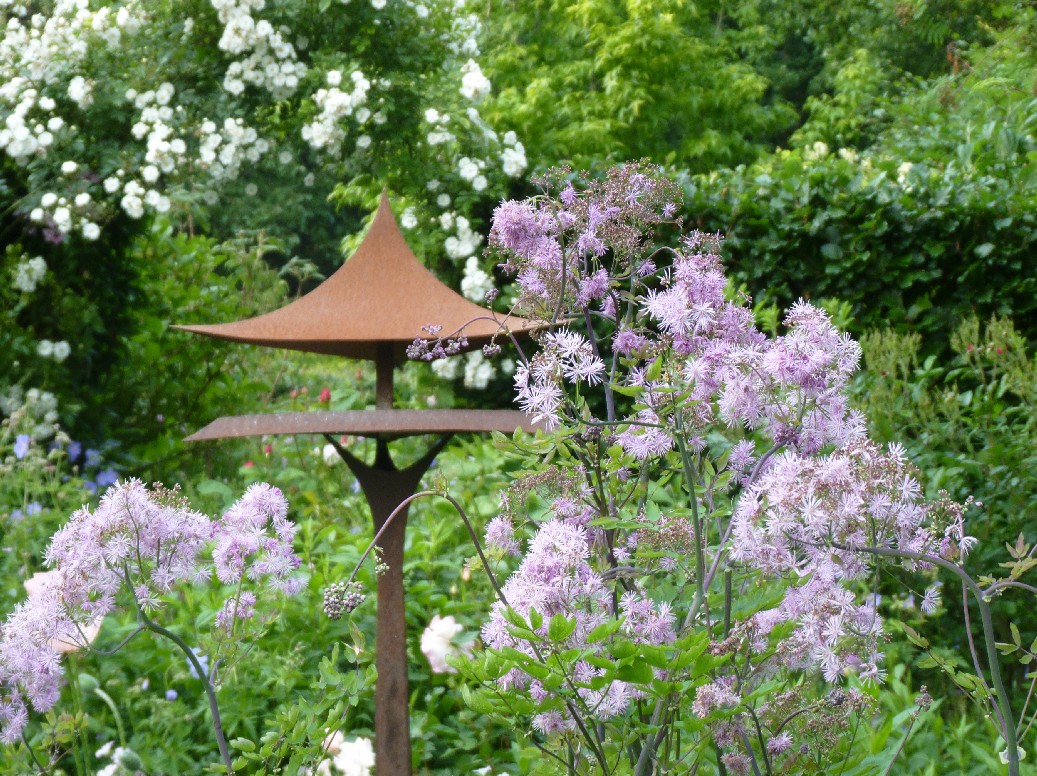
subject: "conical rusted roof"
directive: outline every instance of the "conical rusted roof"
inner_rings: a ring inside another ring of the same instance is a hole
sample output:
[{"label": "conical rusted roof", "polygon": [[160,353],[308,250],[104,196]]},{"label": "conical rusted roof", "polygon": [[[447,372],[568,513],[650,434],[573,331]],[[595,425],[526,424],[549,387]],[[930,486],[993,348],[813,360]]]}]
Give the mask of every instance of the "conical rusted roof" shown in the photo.
[{"label": "conical rusted roof", "polygon": [[[494,335],[502,332],[501,324],[491,318],[491,312],[462,297],[440,281],[420,263],[407,244],[396,223],[387,196],[383,193],[376,216],[366,236],[351,258],[316,289],[278,310],[242,321],[208,325],[179,325],[174,328],[225,340],[376,361],[379,343],[391,344],[395,362],[403,361],[405,348],[418,337],[430,338],[421,328],[430,324],[442,326],[441,335],[447,336],[463,328],[471,349],[486,343]],[[513,333],[534,330],[539,324],[517,317],[508,317],[505,327]]]}]

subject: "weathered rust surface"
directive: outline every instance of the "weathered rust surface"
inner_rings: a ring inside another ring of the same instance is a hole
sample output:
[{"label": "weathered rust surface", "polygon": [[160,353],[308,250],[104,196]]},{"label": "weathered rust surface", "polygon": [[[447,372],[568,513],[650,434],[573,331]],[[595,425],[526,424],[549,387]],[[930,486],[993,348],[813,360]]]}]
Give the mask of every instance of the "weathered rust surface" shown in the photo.
[{"label": "weathered rust surface", "polygon": [[295,412],[221,417],[188,437],[184,441],[200,441],[266,435],[293,434],[344,434],[373,437],[400,437],[426,434],[500,432],[510,434],[520,428],[531,433],[538,428],[524,413],[514,410],[438,410],[375,409],[371,410]]},{"label": "weathered rust surface", "polygon": [[383,194],[377,214],[364,240],[350,259],[316,289],[278,310],[246,320],[208,325],[181,325],[174,328],[226,340],[376,361],[379,343],[391,343],[395,364],[404,361],[406,346],[418,337],[431,338],[421,328],[430,324],[444,327],[440,334],[446,336],[462,329],[469,340],[469,350],[480,346],[505,329],[515,333],[527,332],[541,325],[515,316],[494,320],[491,312],[452,291],[420,263],[408,246],[398,228],[387,197]]},{"label": "weathered rust surface", "polygon": [[[376,665],[378,674],[375,689],[375,753],[376,773],[380,776],[405,776],[411,773],[411,754],[408,705],[409,697],[405,593],[403,569],[407,508],[395,516],[380,541],[380,560],[388,567],[377,580]],[[386,441],[380,439],[373,465],[365,464],[344,450],[339,450],[358,480],[371,510],[373,529],[376,533],[399,505],[416,491],[422,478],[442,444],[434,446],[424,457],[405,469],[397,469],[392,462]]]}]

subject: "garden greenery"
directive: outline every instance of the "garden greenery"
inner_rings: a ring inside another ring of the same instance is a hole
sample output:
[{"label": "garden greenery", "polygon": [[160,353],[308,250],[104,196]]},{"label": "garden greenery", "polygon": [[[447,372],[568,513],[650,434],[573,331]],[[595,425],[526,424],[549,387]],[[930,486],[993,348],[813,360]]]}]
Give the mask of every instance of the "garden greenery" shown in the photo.
[{"label": "garden greenery", "polygon": [[[450,0],[88,0],[0,1],[0,528],[3,613],[41,595],[44,551],[71,512],[104,513],[97,500],[123,475],[179,483],[199,512],[223,516],[253,483],[274,482],[288,499],[304,586],[276,612],[247,579],[241,594],[257,593],[256,613],[237,652],[215,622],[235,584],[181,582],[156,596],[158,611],[141,611],[127,588],[101,623],[68,609],[82,629],[44,642],[61,653],[61,698],[48,712],[30,714],[21,744],[0,748],[0,770],[120,774],[227,769],[208,722],[217,711],[237,771],[368,772],[373,714],[373,606],[332,621],[322,605],[375,584],[366,566],[342,589],[367,544],[363,502],[337,457],[301,436],[185,446],[181,437],[217,415],[263,410],[364,409],[374,382],[369,370],[227,346],[169,331],[170,323],[239,319],[274,309],[336,268],[386,186],[409,244],[440,277],[477,302],[504,277],[498,312],[517,296],[524,312],[551,323],[534,352],[498,360],[479,350],[398,371],[397,402],[410,408],[492,402],[506,376],[517,375],[520,404],[555,430],[538,439],[457,442],[439,456],[428,487],[449,496],[488,537],[500,591],[469,562],[470,537],[445,498],[414,504],[406,563],[413,758],[430,774],[547,772],[638,768],[859,773],[987,774],[1004,770],[1013,713],[1024,774],[1034,769],[1033,510],[1037,502],[1033,383],[1034,8],[1014,0],[882,0],[850,5],[811,0],[682,3],[602,0],[463,3]],[[505,204],[484,254],[493,203],[537,191],[522,174],[567,162],[596,172],[640,155],[665,164],[685,198],[646,166],[592,185],[580,176],[551,174],[534,200]],[[150,621],[191,647],[141,633],[114,656],[105,654]],[[25,685],[4,687],[4,714],[18,716]],[[855,371],[856,347],[834,327],[860,335],[865,368]],[[865,515],[839,511],[844,500],[869,504]]]}]

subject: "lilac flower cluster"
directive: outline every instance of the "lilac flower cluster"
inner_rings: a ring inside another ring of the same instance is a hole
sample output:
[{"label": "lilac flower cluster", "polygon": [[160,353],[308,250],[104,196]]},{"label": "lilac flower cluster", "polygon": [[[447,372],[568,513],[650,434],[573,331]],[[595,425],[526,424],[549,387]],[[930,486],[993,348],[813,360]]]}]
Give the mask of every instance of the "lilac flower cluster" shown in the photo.
[{"label": "lilac flower cluster", "polygon": [[[818,666],[830,682],[848,670],[859,674],[868,681],[883,678],[877,644],[882,622],[870,601],[856,606],[854,596],[840,584],[867,576],[875,558],[854,548],[891,547],[913,553],[941,553],[961,546],[970,547],[975,539],[964,535],[964,524],[959,515],[940,536],[933,534],[932,506],[923,501],[921,487],[900,446],[891,445],[887,451],[861,437],[827,455],[810,457],[787,451],[742,495],[733,518],[731,556],[774,576],[792,573],[806,582],[790,589],[779,608],[755,614],[751,625],[757,647],[762,647],[762,638],[779,622],[797,622],[795,630],[781,642],[777,656],[791,667]],[[926,607],[935,608],[938,597],[935,593],[927,598]]]},{"label": "lilac flower cluster", "polygon": [[[802,300],[790,307],[779,336],[767,337],[757,326],[747,298],[732,294],[719,256],[720,236],[692,232],[673,247],[657,245],[655,230],[672,223],[678,204],[677,189],[644,165],[626,165],[593,182],[558,170],[538,180],[545,195],[496,209],[489,244],[520,288],[516,310],[551,324],[538,338],[541,349],[515,371],[516,398],[522,409],[559,435],[570,455],[539,474],[539,483],[579,481],[580,487],[558,487],[548,516],[534,519],[534,535],[483,629],[484,644],[495,650],[514,649],[542,662],[535,638],[521,637],[508,619],[508,606],[528,622],[533,610],[544,619],[535,634],[550,648],[546,623],[559,613],[577,625],[558,648],[589,656],[570,666],[569,685],[547,689],[534,675],[516,666],[500,679],[500,687],[544,704],[532,725],[543,734],[570,733],[594,749],[594,725],[618,717],[651,689],[608,677],[601,671],[613,640],[586,638],[596,626],[611,623],[633,643],[658,650],[699,625],[710,630],[712,655],[737,657],[694,694],[692,713],[707,720],[730,772],[748,772],[757,757],[792,757],[792,730],[776,716],[771,740],[752,745],[736,733],[743,696],[777,673],[818,672],[831,682],[851,673],[878,682],[885,676],[879,644],[883,626],[873,598],[859,604],[854,586],[874,571],[873,547],[961,560],[976,540],[966,535],[962,508],[946,500],[929,504],[901,448],[882,449],[867,439],[865,418],[848,406],[846,388],[860,361],[860,346],[835,328],[826,312]],[[726,566],[729,598],[736,573],[749,588],[762,579],[782,579],[787,587],[780,604],[730,622],[715,615],[717,573]],[[684,508],[650,519],[645,514],[658,478],[676,474],[684,480],[673,492],[689,499]],[[486,540],[503,555],[517,553],[514,513],[506,496],[504,513],[489,524]],[[940,605],[936,587],[925,596],[927,609]],[[530,490],[520,483],[511,489],[517,504]],[[828,716],[843,726],[849,712],[839,709]],[[580,709],[592,718],[578,728],[574,715]],[[590,388],[599,389],[605,401],[587,401]]]},{"label": "lilac flower cluster", "polygon": [[564,329],[545,334],[542,339],[543,348],[529,363],[520,365],[516,370],[514,378],[519,403],[523,410],[550,430],[556,427],[560,421],[559,411],[563,393],[562,380],[572,384],[584,383],[590,386],[598,384],[602,381],[605,370],[605,363],[594,354],[589,340],[579,333]]},{"label": "lilac flower cluster", "polygon": [[290,546],[295,527],[286,517],[287,503],[280,491],[266,484],[253,485],[221,518],[214,520],[192,509],[176,491],[157,486],[150,490],[136,479],[109,487],[95,510],[80,509],[55,533],[44,557],[55,572],[34,596],[16,607],[0,631],[0,741],[17,741],[28,718],[27,701],[36,711],[48,711],[58,700],[62,673],[56,643],[70,640],[83,647],[89,644],[85,631],[95,622],[116,610],[120,594],[128,593],[135,609],[147,616],[162,607],[164,597],[180,584],[208,582],[214,572],[221,581],[238,587],[216,618],[219,625],[228,629],[234,619],[247,619],[255,613],[256,593],[240,588],[246,578],[289,596],[299,591],[302,582],[291,573],[300,565]]},{"label": "lilac flower cluster", "polygon": [[406,354],[409,359],[429,361],[446,358],[463,353],[468,347],[468,339],[462,332],[447,336],[441,336],[442,326],[434,324],[428,324],[422,327],[425,336],[418,336],[406,349]]},{"label": "lilac flower cluster", "polygon": [[[504,585],[503,592],[508,605],[528,623],[533,610],[543,618],[543,624],[535,631],[546,640],[551,617],[561,614],[575,622],[575,628],[559,647],[587,649],[587,658],[608,648],[605,644],[596,644],[597,650],[587,644],[587,635],[612,615],[611,592],[604,579],[590,566],[591,542],[588,531],[578,517],[556,517],[543,524],[531,541],[519,568]],[[630,702],[641,695],[635,685],[621,681],[595,682],[604,672],[584,659],[575,664],[568,679],[576,686],[579,699],[598,719],[609,719],[625,712]],[[668,606],[660,605],[637,593],[631,592],[622,601],[627,630],[645,643],[670,643],[674,638],[674,618]],[[497,601],[481,631],[484,643],[492,649],[514,648],[536,658],[536,649],[530,641],[515,636],[508,621],[506,604]],[[513,669],[500,679],[501,688],[526,690],[534,701],[540,702],[554,695],[541,681],[518,669]],[[574,729],[575,723],[569,712],[549,710],[538,714],[533,721],[534,727],[547,735]]]},{"label": "lilac flower cluster", "polygon": [[[562,189],[556,199],[502,203],[495,211],[489,239],[490,248],[499,253],[504,271],[516,276],[521,291],[515,309],[525,315],[556,321],[593,306],[608,314],[615,314],[614,289],[631,275],[643,277],[656,271],[651,259],[640,256],[649,226],[671,220],[676,210],[679,191],[674,183],[661,178],[645,165],[629,164],[610,171],[604,182],[579,181],[588,186],[588,195],[577,194],[568,169],[556,170],[534,182],[547,189]],[[610,271],[597,261],[607,253],[618,260]]]}]

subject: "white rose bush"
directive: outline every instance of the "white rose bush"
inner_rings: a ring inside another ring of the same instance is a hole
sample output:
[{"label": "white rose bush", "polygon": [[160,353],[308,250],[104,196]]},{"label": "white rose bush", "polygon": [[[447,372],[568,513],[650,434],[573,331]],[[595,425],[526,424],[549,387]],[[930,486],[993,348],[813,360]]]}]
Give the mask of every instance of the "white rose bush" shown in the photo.
[{"label": "white rose bush", "polygon": [[412,245],[481,302],[487,269],[475,261],[483,239],[477,218],[526,171],[525,149],[515,133],[488,125],[479,108],[492,86],[478,65],[480,21],[463,5],[449,0],[386,3],[231,0],[144,3],[49,0],[40,4],[0,3],[0,196],[4,210],[3,305],[5,317],[0,347],[13,353],[33,386],[58,391],[67,420],[75,411],[65,395],[84,365],[116,359],[127,322],[118,300],[142,294],[145,304],[162,305],[140,276],[162,276],[169,250],[162,242],[163,230],[227,240],[262,230],[286,261],[294,253],[332,268],[344,237],[358,233],[383,187],[391,191]]}]

